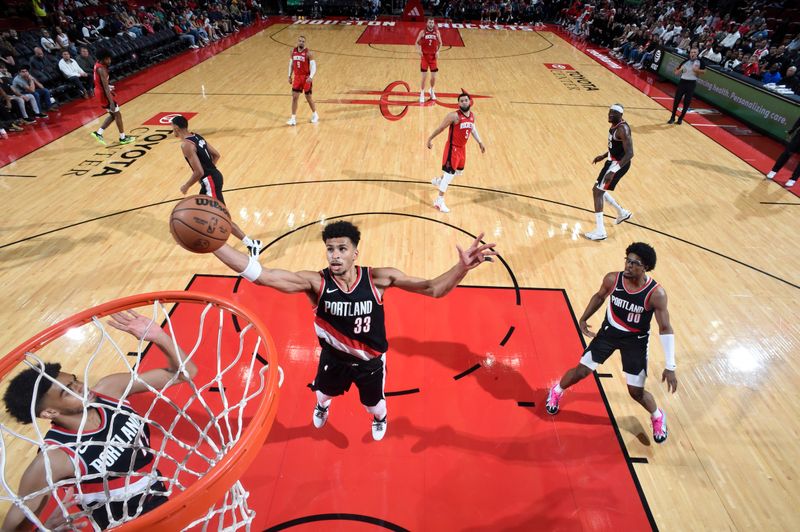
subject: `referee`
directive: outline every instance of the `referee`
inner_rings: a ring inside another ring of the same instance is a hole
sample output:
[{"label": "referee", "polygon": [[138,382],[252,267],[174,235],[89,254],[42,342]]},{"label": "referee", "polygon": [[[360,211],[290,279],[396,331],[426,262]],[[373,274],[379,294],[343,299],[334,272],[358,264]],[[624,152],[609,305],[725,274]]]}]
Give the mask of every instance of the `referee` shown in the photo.
[{"label": "referee", "polygon": [[[785,164],[794,152],[800,152],[800,116],[790,130],[787,131],[788,143],[783,153],[779,156],[770,172],[766,175],[767,179],[773,179],[776,174]],[[800,163],[798,163],[790,178],[785,185],[788,188],[792,187],[800,177]]]},{"label": "referee", "polygon": [[689,53],[689,58],[683,61],[674,71],[675,75],[680,75],[680,80],[676,90],[671,118],[669,119],[668,124],[675,124],[675,117],[677,113],[678,107],[682,99],[684,100],[681,114],[677,121],[678,125],[682,124],[683,119],[687,112],[691,103],[697,81],[697,76],[702,75],[705,71],[702,60],[698,58],[699,49],[693,47]]}]

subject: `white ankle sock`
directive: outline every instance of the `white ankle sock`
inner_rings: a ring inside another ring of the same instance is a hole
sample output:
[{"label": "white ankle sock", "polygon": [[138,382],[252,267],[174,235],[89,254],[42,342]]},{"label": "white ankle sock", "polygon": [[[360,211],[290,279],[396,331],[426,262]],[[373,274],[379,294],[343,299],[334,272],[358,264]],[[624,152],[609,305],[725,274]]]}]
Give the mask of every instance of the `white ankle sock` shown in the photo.
[{"label": "white ankle sock", "polygon": [[251,246],[254,244],[252,240],[249,236],[244,236],[246,237],[242,238],[242,241],[245,246]]},{"label": "white ankle sock", "polygon": [[605,232],[604,225],[604,221],[603,214],[604,213],[600,212],[599,213],[595,213],[597,230],[600,232]]},{"label": "white ankle sock", "polygon": [[651,418],[655,420],[659,419],[662,417],[662,413],[660,409],[656,408],[655,412],[651,413]]},{"label": "white ankle sock", "polygon": [[97,134],[102,136],[102,133],[103,135],[104,129],[102,128],[98,128],[96,132]]},{"label": "white ankle sock", "polygon": [[563,393],[564,390],[561,388],[560,383],[557,383],[554,387],[554,391],[557,393]]}]

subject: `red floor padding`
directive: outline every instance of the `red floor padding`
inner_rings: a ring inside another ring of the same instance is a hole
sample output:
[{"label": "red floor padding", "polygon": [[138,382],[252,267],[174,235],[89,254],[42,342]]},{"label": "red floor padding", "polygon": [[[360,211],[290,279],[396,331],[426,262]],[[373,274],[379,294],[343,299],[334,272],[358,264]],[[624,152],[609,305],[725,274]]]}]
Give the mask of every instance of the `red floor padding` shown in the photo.
[{"label": "red floor padding", "polygon": [[[359,44],[376,45],[380,44],[389,45],[414,45],[419,31],[425,27],[425,23],[399,22],[393,26],[367,26],[362,34],[356,42]],[[442,46],[463,47],[464,44],[458,29],[448,28],[439,28],[442,38]]]},{"label": "red floor padding", "polygon": [[[328,425],[318,430],[311,425],[314,395],[306,386],[314,377],[319,349],[313,330],[311,305],[303,295],[286,295],[242,281],[234,295],[235,277],[197,276],[189,290],[226,295],[260,314],[272,333],[285,374],[277,420],[259,456],[242,481],[251,494],[250,505],[257,513],[254,530],[296,528],[307,530],[369,530],[378,526],[395,530],[643,530],[651,525],[595,380],[587,379],[571,390],[560,415],[551,418],[544,411],[545,390],[569,366],[574,364],[583,348],[563,290],[521,290],[521,305],[516,305],[514,289],[459,287],[443,299],[432,299],[391,289],[385,298],[389,344],[386,391],[409,393],[388,397],[389,425],[384,441],[372,441],[369,416],[359,404],[356,389],[333,401]],[[179,331],[196,327],[196,320],[178,306],[172,319]]]}]

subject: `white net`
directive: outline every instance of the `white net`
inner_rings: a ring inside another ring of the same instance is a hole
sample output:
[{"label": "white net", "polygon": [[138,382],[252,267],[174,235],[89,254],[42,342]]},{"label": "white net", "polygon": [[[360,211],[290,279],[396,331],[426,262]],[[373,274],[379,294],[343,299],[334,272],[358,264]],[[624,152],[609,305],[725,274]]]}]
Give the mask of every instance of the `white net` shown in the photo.
[{"label": "white net", "polygon": [[[108,326],[108,318],[93,316],[87,324],[64,331],[63,337],[37,352],[27,352],[18,370],[3,378],[3,387],[20,371],[30,367],[35,371],[32,398],[38,397],[39,386],[79,402],[80,407],[71,413],[72,429],[36,418],[37,400],[31,400],[30,415],[35,421],[31,427],[4,415],[0,427],[0,502],[7,512],[16,507],[38,529],[58,530],[115,528],[163,505],[172,505],[181,494],[212,471],[238,445],[266,393],[270,368],[265,355],[270,346],[247,317],[222,306],[204,302],[182,303],[171,313],[162,301],[156,300],[143,311],[149,322],[145,334],[163,322],[162,328],[179,360],[177,371],[163,372],[170,346],[157,346]],[[237,479],[219,500],[185,525],[183,529],[248,530],[255,514],[247,505],[248,493]],[[20,493],[20,477],[34,459],[43,466],[44,486]],[[95,393],[91,386],[110,374],[119,381],[121,393],[111,396]],[[47,371],[46,362],[61,362],[61,376]],[[170,511],[184,511],[198,500],[192,500]],[[50,500],[43,512],[38,506],[42,499]],[[74,372],[72,381],[62,376]],[[135,342],[135,351],[124,347]],[[64,474],[65,461],[70,469]]]}]

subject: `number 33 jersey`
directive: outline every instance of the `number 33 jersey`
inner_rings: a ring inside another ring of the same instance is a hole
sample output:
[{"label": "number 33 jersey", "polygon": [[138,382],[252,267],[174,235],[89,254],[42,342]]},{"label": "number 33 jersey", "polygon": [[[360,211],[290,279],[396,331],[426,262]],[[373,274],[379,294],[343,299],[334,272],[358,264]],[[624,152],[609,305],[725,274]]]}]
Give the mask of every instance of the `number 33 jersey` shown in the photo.
[{"label": "number 33 jersey", "polygon": [[314,325],[316,333],[323,348],[330,347],[363,360],[369,360],[379,357],[387,351],[388,345],[385,329],[385,317],[382,299],[372,280],[371,268],[357,266],[357,278],[350,291],[346,291],[335,282],[328,267],[320,272],[321,278]]}]

